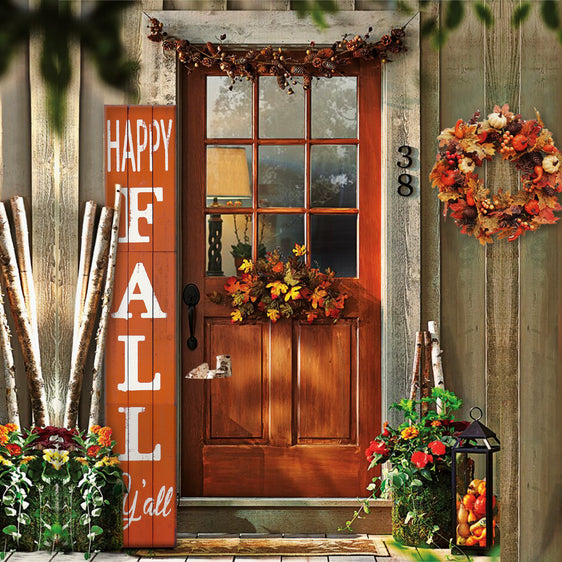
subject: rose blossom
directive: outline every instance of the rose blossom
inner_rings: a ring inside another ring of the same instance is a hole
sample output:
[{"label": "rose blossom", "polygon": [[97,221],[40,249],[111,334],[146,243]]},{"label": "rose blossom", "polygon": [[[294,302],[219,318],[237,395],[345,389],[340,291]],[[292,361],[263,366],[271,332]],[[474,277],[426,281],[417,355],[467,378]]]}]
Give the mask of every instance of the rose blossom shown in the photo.
[{"label": "rose blossom", "polygon": [[368,448],[366,449],[365,454],[370,463],[373,459],[375,454],[379,454],[385,456],[389,454],[389,450],[384,442],[373,440],[370,444]]},{"label": "rose blossom", "polygon": [[428,447],[434,455],[444,455],[446,451],[446,447],[445,444],[440,441],[433,441],[428,444]]}]

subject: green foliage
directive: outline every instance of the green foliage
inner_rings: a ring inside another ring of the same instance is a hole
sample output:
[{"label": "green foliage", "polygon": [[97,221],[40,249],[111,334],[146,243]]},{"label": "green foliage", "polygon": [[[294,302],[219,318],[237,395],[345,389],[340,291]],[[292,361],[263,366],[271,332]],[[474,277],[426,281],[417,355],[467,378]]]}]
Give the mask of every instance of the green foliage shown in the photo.
[{"label": "green foliage", "polygon": [[512,17],[512,25],[515,27],[519,27],[528,17],[531,11],[531,2],[527,1],[520,4],[515,7]]},{"label": "green foliage", "polygon": [[338,5],[336,0],[294,0],[292,3],[292,8],[296,11],[298,16],[302,18],[303,17],[310,16],[315,25],[320,29],[324,29],[328,27],[324,14],[335,13],[338,11]]},{"label": "green foliage", "polygon": [[475,14],[481,22],[483,22],[486,27],[492,27],[494,23],[493,15],[491,9],[486,5],[482,2],[475,2],[474,5]]},{"label": "green foliage", "polygon": [[79,46],[92,59],[102,80],[107,84],[118,88],[132,96],[134,92],[133,81],[138,69],[138,64],[127,59],[121,36],[120,12],[130,4],[129,2],[109,1],[98,1],[91,11],[85,11],[83,15],[76,15],[72,2],[59,2],[55,0],[41,0],[34,8],[22,9],[12,0],[3,0],[0,4],[0,21],[8,23],[0,28],[0,77],[6,72],[13,56],[18,49],[25,48],[31,37],[39,37],[41,43],[39,61],[39,68],[47,89],[47,103],[51,124],[57,133],[61,134],[65,116],[65,102],[66,94],[72,78],[71,51]]},{"label": "green foliage", "polygon": [[446,28],[451,30],[459,27],[464,17],[464,0],[451,0],[447,5],[445,17],[445,24]]},{"label": "green foliage", "polygon": [[549,29],[555,30],[560,27],[560,18],[558,10],[558,3],[554,0],[543,0],[541,3],[541,15],[544,23]]}]

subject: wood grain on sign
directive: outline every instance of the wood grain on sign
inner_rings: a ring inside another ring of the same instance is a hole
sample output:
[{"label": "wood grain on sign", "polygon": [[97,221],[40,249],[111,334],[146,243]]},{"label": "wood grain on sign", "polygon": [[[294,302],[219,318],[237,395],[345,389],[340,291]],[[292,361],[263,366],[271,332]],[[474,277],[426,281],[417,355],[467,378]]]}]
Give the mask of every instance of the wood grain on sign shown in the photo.
[{"label": "wood grain on sign", "polygon": [[176,538],[176,409],[175,400],[176,378],[176,292],[175,149],[175,107],[116,106],[105,109],[106,198],[110,202],[116,182],[122,185],[122,210],[115,278],[115,291],[108,334],[106,364],[106,421],[113,428],[128,490],[124,503],[124,546],[174,546]]}]

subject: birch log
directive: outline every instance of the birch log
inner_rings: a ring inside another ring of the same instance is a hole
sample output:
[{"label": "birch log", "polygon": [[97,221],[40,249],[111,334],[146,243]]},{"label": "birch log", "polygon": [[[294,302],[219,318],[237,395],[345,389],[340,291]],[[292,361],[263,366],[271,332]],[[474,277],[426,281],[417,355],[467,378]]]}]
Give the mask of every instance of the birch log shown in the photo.
[{"label": "birch log", "polygon": [[6,401],[8,421],[21,427],[19,416],[19,411],[17,399],[16,380],[16,372],[11,341],[11,336],[7,318],[4,306],[4,299],[2,291],[0,289],[0,344],[4,361],[4,373],[6,392]]},{"label": "birch log", "polygon": [[33,278],[29,240],[29,233],[26,213],[24,201],[21,196],[14,196],[10,200],[12,210],[15,233],[15,245],[23,294],[24,299],[33,335],[34,341],[34,347],[39,353],[39,339],[38,332],[36,295]]},{"label": "birch log", "polygon": [[419,387],[419,376],[423,346],[423,332],[417,330],[416,335],[416,344],[414,358],[412,377],[410,393],[410,400],[414,400],[416,397],[417,391]]},{"label": "birch log", "polygon": [[[438,388],[445,389],[444,378],[441,356],[442,352],[440,346],[439,329],[436,321],[428,321],[428,329],[430,334],[431,344],[431,358],[434,382],[434,387]],[[436,402],[436,409],[437,413],[442,413],[442,402],[438,399]]]},{"label": "birch log", "polygon": [[[423,351],[424,359],[422,372],[421,395],[422,398],[428,397],[430,393],[430,380],[431,358],[430,351],[431,353],[431,342],[429,332],[425,331],[423,333]],[[422,416],[426,414],[429,408],[427,402],[422,402],[421,409]]]},{"label": "birch log", "polygon": [[81,243],[78,275],[75,299],[73,342],[71,360],[71,365],[74,363],[77,350],[78,336],[85,300],[91,263],[93,238],[95,223],[97,204],[93,201],[86,201],[82,227]]},{"label": "birch log", "polygon": [[88,427],[101,423],[101,399],[103,384],[102,367],[107,331],[108,321],[113,298],[115,265],[116,261],[120,219],[121,186],[117,184],[115,192],[115,199],[108,257],[100,319],[96,339],[96,346],[93,367],[90,411]]},{"label": "birch log", "polygon": [[45,387],[41,367],[39,349],[35,344],[31,326],[24,299],[15,252],[9,225],[4,204],[0,202],[0,264],[5,282],[6,292],[10,304],[18,338],[21,346],[27,379],[28,391],[35,425],[42,426],[49,424],[46,402]]},{"label": "birch log", "polygon": [[103,279],[107,262],[107,255],[113,210],[103,206],[97,231],[83,313],[78,334],[77,351],[71,367],[65,411],[64,426],[71,429],[76,427],[78,419],[78,414],[84,369],[87,355],[97,313]]}]

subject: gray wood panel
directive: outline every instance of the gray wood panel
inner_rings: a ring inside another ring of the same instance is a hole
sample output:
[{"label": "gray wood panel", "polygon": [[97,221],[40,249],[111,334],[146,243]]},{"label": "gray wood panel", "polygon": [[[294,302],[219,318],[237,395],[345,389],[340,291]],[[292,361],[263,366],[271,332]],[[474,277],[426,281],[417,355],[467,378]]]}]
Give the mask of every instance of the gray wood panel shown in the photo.
[{"label": "gray wood panel", "polygon": [[46,89],[39,70],[41,49],[38,37],[30,39],[30,70],[29,74],[31,111],[31,201],[32,217],[31,226],[33,273],[36,291],[41,358],[51,424],[61,426],[70,366],[75,285],[78,265],[79,122],[80,60],[80,48],[75,46],[70,52],[70,63],[72,67],[72,79],[68,87],[65,107],[66,113],[61,135],[57,136],[48,121],[47,96]]},{"label": "gray wood panel", "polygon": [[[520,560],[537,560],[552,562],[559,560],[562,549],[562,533],[559,529],[559,523],[562,519],[562,492],[561,477],[562,455],[557,434],[551,429],[562,426],[562,339],[562,258],[562,228],[559,224],[542,226],[538,232],[526,235],[520,242],[520,310],[521,328],[520,351],[520,525]],[[562,65],[561,48],[553,34],[546,31],[536,9],[523,27],[521,78],[521,114],[526,119],[534,118],[534,107],[539,110],[546,126],[552,133],[558,147],[562,146],[562,106],[551,101],[559,99],[562,88]]]},{"label": "gray wood panel", "polygon": [[[441,219],[441,343],[446,387],[463,399],[465,406],[458,419],[464,419],[472,405],[485,406],[485,303],[485,249],[473,238],[462,234],[452,218]],[[451,34],[447,44],[440,54],[440,130],[454,126],[459,117],[467,121],[478,108],[485,116],[484,47],[483,27],[471,12],[460,29]],[[426,149],[436,155],[438,147],[436,139]],[[432,196],[437,198],[436,190],[432,190]],[[423,63],[424,73],[428,67]],[[433,117],[425,115],[430,122]]]},{"label": "gray wood panel", "polygon": [[[509,242],[505,239],[487,246],[486,261],[487,372],[487,425],[494,429],[500,438],[502,449],[499,465],[499,474],[494,476],[496,487],[499,480],[502,507],[501,520],[501,535],[510,539],[502,542],[502,557],[506,560],[517,560],[518,555],[519,505],[518,467],[519,461],[518,429],[519,411],[518,399],[519,383],[518,347],[519,341],[519,241]],[[518,111],[520,100],[520,78],[521,48],[520,33],[512,28],[509,16],[518,2],[503,0],[490,5],[496,22],[494,28],[486,31],[486,100],[488,109],[507,102],[513,110]],[[488,165],[486,181],[492,195],[500,188],[516,192],[519,188],[517,170],[497,157]]]}]

